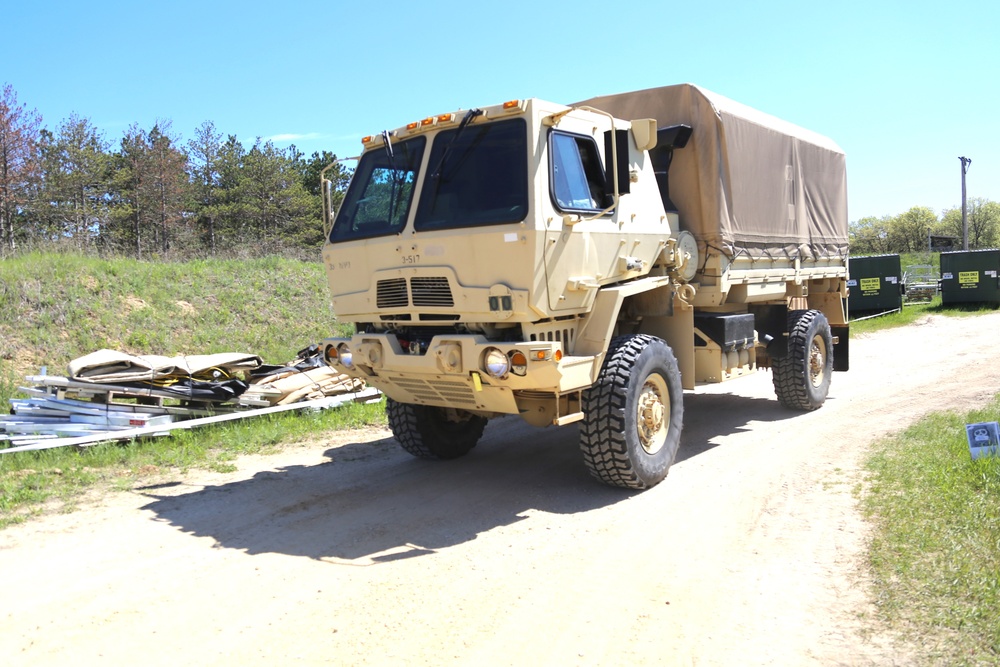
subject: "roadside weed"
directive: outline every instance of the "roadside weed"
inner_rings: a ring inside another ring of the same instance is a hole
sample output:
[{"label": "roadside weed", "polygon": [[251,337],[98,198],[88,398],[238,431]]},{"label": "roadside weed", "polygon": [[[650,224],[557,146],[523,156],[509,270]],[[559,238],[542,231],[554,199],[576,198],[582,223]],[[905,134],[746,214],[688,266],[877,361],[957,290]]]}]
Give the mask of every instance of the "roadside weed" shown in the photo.
[{"label": "roadside weed", "polygon": [[877,442],[867,463],[868,482],[862,494],[864,511],[875,527],[869,557],[875,584],[876,604],[892,626],[922,646],[930,663],[979,665],[1000,663],[1000,507],[1000,458],[970,459],[964,424],[1000,420],[1000,399],[985,409],[962,414],[947,413],[930,415],[899,435]]}]

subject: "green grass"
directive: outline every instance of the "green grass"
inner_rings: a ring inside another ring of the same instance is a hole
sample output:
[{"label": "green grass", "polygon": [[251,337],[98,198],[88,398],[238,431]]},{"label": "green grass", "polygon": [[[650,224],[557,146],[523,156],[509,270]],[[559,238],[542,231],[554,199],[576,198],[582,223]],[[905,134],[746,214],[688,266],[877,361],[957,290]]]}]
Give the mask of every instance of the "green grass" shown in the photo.
[{"label": "green grass", "polygon": [[958,317],[969,317],[997,311],[995,306],[983,304],[962,304],[944,307],[941,302],[941,297],[937,296],[931,302],[917,303],[903,306],[902,310],[887,314],[860,320],[850,321],[850,330],[852,337],[885,329],[908,326],[928,316],[935,315]]},{"label": "green grass", "polygon": [[[0,260],[0,413],[8,412],[8,399],[17,395],[24,377],[46,367],[49,374],[61,375],[71,360],[105,347],[137,354],[198,354],[220,352],[253,353],[269,364],[286,363],[299,351],[327,336],[351,332],[353,325],[338,325],[332,312],[323,264],[276,257],[242,260],[204,260],[176,263],[97,258],[57,253],[33,253]],[[175,433],[169,437],[75,449],[61,449],[0,455],[0,528],[52,507],[72,509],[82,493],[92,489],[128,488],[143,476],[180,473],[191,468],[228,469],[239,454],[273,450],[303,439],[320,439],[335,430],[385,422],[384,408],[380,405],[353,405],[315,415],[282,414]]]},{"label": "green grass", "polygon": [[1000,420],[1000,399],[985,408],[962,415],[950,413],[932,415],[896,436],[876,443],[866,466],[869,476],[862,500],[865,513],[875,526],[870,551],[870,567],[874,576],[877,607],[891,626],[922,648],[929,664],[969,665],[1000,664],[1000,458],[970,459],[964,424]]}]

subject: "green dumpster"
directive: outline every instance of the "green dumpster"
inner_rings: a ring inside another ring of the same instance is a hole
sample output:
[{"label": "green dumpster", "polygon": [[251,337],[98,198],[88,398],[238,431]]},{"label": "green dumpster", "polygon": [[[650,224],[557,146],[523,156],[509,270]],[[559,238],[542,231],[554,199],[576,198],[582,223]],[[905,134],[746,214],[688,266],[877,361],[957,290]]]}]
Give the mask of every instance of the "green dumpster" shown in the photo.
[{"label": "green dumpster", "polygon": [[941,292],[943,305],[966,303],[1000,304],[1000,253],[1000,249],[986,249],[984,250],[948,252],[941,253]]},{"label": "green dumpster", "polygon": [[849,286],[848,309],[851,317],[875,314],[897,310],[902,307],[902,286],[900,256],[895,254],[849,258]]}]

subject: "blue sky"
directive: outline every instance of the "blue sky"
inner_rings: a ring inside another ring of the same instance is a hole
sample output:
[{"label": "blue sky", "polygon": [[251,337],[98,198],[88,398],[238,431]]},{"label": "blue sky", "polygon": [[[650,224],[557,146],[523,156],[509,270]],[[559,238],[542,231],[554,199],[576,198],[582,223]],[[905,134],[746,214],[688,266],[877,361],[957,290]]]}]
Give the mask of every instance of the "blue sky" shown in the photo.
[{"label": "blue sky", "polygon": [[360,137],[434,114],[532,96],[565,103],[596,96],[688,81],[833,138],[847,153],[850,220],[901,213],[913,206],[928,206],[936,212],[961,205],[960,155],[973,159],[967,178],[969,196],[1000,200],[1000,3],[988,1],[835,2],[655,2],[529,2],[518,0],[487,2],[259,2],[255,0],[149,3],[96,0],[85,2],[8,2],[0,63],[0,82],[12,85],[20,101],[39,111],[46,126],[53,130],[73,113],[91,120],[114,145],[133,122],[148,130],[158,120],[171,120],[173,131],[187,142],[204,120],[250,145],[258,136],[284,146],[294,142],[304,153],[328,149],[342,156],[359,153]]}]

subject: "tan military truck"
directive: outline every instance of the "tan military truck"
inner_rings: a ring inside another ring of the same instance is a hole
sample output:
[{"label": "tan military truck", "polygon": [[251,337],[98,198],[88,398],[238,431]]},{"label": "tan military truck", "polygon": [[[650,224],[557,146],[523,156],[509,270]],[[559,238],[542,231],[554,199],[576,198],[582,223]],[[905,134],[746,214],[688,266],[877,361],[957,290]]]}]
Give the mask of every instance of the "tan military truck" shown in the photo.
[{"label": "tan military truck", "polygon": [[811,411],[825,402],[833,370],[847,370],[847,230],[845,157],[831,140],[688,84],[592,99],[570,106],[529,99],[426,117],[363,140],[364,149],[335,219],[327,204],[328,235],[323,255],[337,318],[357,325],[354,336],[322,341],[327,363],[385,392],[389,424],[403,449],[418,457],[451,459],[471,451],[491,417],[517,414],[535,426],[579,423],[580,444],[587,467],[602,482],[628,488],[647,488],[663,480],[679,449],[685,391],[771,369],[776,397],[788,408]]}]

